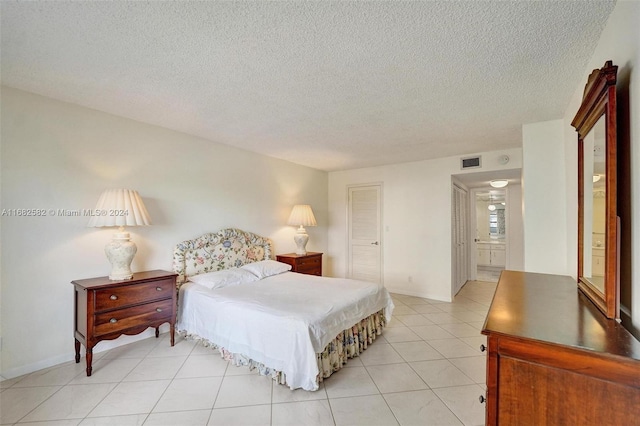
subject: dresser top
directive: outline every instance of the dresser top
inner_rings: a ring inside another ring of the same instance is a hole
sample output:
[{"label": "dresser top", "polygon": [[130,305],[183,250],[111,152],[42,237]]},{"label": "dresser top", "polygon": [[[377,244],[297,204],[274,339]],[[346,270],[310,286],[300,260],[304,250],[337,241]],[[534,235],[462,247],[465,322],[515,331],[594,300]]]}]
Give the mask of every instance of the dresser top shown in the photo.
[{"label": "dresser top", "polygon": [[106,287],[114,285],[120,285],[130,283],[139,283],[148,280],[155,280],[165,278],[177,277],[176,273],[160,270],[147,271],[134,273],[132,279],[124,280],[110,280],[108,276],[86,279],[76,280],[72,281],[72,284],[87,289],[93,289],[102,287]]},{"label": "dresser top", "polygon": [[578,290],[576,281],[567,276],[519,272],[515,271],[503,271],[482,331],[483,334],[501,334],[586,349],[640,360],[640,343],[617,321],[608,319]]},{"label": "dresser top", "polygon": [[307,257],[312,256],[320,256],[324,253],[316,252],[307,252],[306,254],[302,255],[294,253],[279,254],[277,257],[299,258]]}]

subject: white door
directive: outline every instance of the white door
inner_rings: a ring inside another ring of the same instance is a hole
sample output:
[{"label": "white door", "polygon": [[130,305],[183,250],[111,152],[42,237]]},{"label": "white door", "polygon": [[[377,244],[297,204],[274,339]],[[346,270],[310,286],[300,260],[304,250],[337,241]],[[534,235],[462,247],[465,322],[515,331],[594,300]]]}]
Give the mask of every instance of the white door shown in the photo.
[{"label": "white door", "polygon": [[452,291],[454,296],[462,287],[466,282],[468,278],[468,270],[467,221],[467,215],[468,209],[467,204],[468,194],[466,190],[454,184],[452,195]]},{"label": "white door", "polygon": [[382,188],[380,184],[361,186],[353,186],[348,188],[348,277],[371,282],[382,283],[382,268],[381,255],[382,251],[381,230],[381,193]]}]

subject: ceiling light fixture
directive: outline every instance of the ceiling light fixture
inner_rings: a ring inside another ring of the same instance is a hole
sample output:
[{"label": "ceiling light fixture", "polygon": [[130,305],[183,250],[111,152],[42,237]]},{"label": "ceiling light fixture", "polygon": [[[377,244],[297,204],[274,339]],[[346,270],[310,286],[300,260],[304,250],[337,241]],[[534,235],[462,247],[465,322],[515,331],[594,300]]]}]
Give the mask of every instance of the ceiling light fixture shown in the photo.
[{"label": "ceiling light fixture", "polygon": [[508,180],[506,179],[499,179],[495,180],[491,180],[490,182],[490,185],[495,188],[502,188],[507,186],[508,184]]}]

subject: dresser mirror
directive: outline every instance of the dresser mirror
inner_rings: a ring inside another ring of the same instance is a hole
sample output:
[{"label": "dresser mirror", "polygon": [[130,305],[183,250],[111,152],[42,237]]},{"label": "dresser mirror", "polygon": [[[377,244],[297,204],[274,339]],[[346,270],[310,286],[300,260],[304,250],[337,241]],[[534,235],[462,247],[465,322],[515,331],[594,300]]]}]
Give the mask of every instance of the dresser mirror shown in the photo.
[{"label": "dresser mirror", "polygon": [[605,155],[606,147],[606,132],[605,118],[603,114],[591,130],[583,139],[584,164],[583,169],[583,187],[584,191],[583,206],[583,218],[585,225],[583,229],[583,278],[591,283],[600,294],[604,295],[605,291],[604,281],[605,267],[606,203],[606,159]]},{"label": "dresser mirror", "polygon": [[617,213],[617,183],[616,100],[616,80],[617,68],[609,60],[602,69],[593,70],[586,85],[581,106],[572,123],[578,134],[578,286],[608,318],[619,318],[619,255],[618,251],[619,231],[619,221]]}]

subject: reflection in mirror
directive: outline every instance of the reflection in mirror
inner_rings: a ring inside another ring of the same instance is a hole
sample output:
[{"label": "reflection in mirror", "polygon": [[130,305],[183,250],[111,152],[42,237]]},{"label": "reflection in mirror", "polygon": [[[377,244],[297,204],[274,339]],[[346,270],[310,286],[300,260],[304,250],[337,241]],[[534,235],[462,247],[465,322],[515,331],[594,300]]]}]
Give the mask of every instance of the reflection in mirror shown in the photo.
[{"label": "reflection in mirror", "polygon": [[604,296],[605,256],[605,246],[604,248],[606,217],[606,155],[606,131],[605,116],[602,115],[591,130],[583,139],[584,147],[584,174],[583,178],[584,186],[584,223],[593,225],[584,227],[583,243],[583,278],[589,281]]},{"label": "reflection in mirror", "polygon": [[506,236],[506,228],[505,211],[506,207],[505,196],[506,192],[503,190],[492,190],[488,191],[476,192],[476,221],[477,225],[476,234],[476,241],[481,242],[488,242],[498,240],[504,240]]}]

